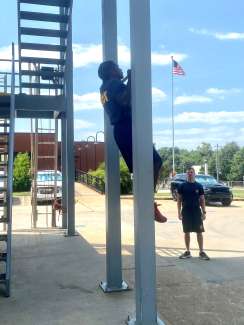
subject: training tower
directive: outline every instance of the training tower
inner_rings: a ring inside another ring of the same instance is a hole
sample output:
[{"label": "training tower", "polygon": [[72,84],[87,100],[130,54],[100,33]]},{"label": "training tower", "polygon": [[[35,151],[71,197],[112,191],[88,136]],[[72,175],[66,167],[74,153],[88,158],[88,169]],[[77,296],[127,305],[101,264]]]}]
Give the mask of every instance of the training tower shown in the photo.
[{"label": "training tower", "polygon": [[[5,263],[4,272],[0,274],[0,283],[5,286],[6,295],[10,296],[11,260],[11,234],[12,212],[12,191],[14,136],[15,118],[42,119],[52,119],[61,121],[61,136],[62,186],[63,190],[62,195],[62,227],[67,229],[67,235],[72,237],[75,233],[74,198],[74,161],[73,157],[74,139],[73,114],[73,65],[72,42],[72,0],[18,0],[18,45],[19,59],[15,60],[14,54],[15,48],[13,44],[12,55],[12,71],[7,73],[0,73],[0,82],[4,83],[0,98],[0,181],[3,185],[0,190],[4,195],[0,202],[1,215],[0,222],[3,224],[0,237],[0,260]],[[11,84],[7,84],[8,75],[11,79]]]}]

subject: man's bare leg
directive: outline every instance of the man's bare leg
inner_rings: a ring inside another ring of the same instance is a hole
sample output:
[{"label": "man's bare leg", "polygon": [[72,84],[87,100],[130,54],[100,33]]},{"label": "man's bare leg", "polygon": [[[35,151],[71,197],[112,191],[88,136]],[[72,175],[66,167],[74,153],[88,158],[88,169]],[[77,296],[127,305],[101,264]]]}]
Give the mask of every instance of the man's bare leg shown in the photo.
[{"label": "man's bare leg", "polygon": [[203,237],[202,233],[197,233],[197,239],[200,253],[203,252]]},{"label": "man's bare leg", "polygon": [[185,233],[185,242],[186,250],[189,251],[190,251],[190,233]]}]

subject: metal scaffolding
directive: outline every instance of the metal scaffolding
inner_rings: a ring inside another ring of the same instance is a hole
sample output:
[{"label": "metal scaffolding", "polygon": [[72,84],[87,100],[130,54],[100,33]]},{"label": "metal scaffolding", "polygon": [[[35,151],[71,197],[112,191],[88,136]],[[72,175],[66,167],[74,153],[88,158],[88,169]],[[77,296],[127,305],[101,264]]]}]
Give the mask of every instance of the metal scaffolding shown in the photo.
[{"label": "metal scaffolding", "polygon": [[[74,170],[73,147],[74,139],[73,116],[73,69],[72,38],[72,0],[18,0],[18,21],[20,94],[16,96],[17,112],[17,116],[35,119],[35,127],[32,128],[33,133],[32,140],[33,155],[32,159],[33,183],[32,181],[33,226],[36,226],[38,212],[37,207],[37,177],[39,160],[44,158],[52,161],[50,169],[57,175],[57,166],[58,120],[61,120],[62,166],[62,186],[63,190],[62,197],[62,227],[66,229],[69,236],[73,236],[75,232],[74,199]],[[41,156],[39,155],[40,147],[51,146],[51,143],[43,142],[40,137],[43,131],[54,133],[53,149],[54,153]],[[43,119],[55,119],[55,127],[48,127],[46,131],[40,124],[48,122]],[[57,196],[57,184],[54,185],[54,202]],[[55,218],[52,218],[52,226],[56,226]],[[31,27],[25,22],[32,21]],[[38,56],[40,52],[44,53],[42,57]],[[46,215],[53,213],[46,210]],[[40,29],[40,23],[44,27]],[[56,176],[54,181],[56,184]]]},{"label": "metal scaffolding", "polygon": [[15,69],[14,50],[14,46],[12,43],[12,60],[8,60],[11,62],[11,82],[9,86],[7,83],[7,73],[3,79],[4,85],[4,91],[0,97],[0,179],[1,183],[0,188],[0,222],[1,226],[0,233],[0,285],[5,286],[5,296],[9,298],[11,291],[11,256],[12,234],[12,203],[13,181],[13,161],[14,139],[15,117]]},{"label": "metal scaffolding", "polygon": [[[61,120],[62,129],[61,133],[62,151],[62,170],[63,176],[62,183],[65,190],[62,197],[63,219],[63,228],[67,228],[67,236],[75,236],[74,193],[74,161],[73,152],[74,138],[73,115],[73,63],[72,40],[72,0],[18,0],[18,29],[19,71],[15,73],[14,44],[12,48],[12,60],[6,59],[12,66],[12,71],[0,75],[0,80],[3,84],[3,90],[0,84],[0,179],[4,185],[0,189],[0,194],[4,196],[0,200],[0,207],[1,213],[0,222],[3,226],[0,230],[0,285],[4,285],[6,296],[10,296],[11,264],[11,244],[12,210],[13,174],[14,134],[15,118],[44,119],[50,119]],[[6,85],[7,76],[11,76],[11,83]],[[41,21],[47,28],[39,28]],[[32,27],[28,27],[28,21],[32,21]],[[57,158],[57,146],[53,155]],[[39,51],[43,51],[43,55],[40,57]],[[16,79],[19,79],[19,85],[16,84]],[[57,170],[56,162],[53,170]],[[36,154],[35,162],[39,159]],[[42,44],[40,38],[44,39]],[[5,267],[1,269],[4,262]],[[34,146],[38,145],[36,141]]]}]

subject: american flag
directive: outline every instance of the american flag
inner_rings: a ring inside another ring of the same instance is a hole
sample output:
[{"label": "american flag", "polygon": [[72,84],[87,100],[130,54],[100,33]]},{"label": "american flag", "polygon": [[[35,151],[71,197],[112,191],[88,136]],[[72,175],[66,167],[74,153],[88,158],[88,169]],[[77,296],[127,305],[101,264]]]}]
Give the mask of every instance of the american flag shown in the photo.
[{"label": "american flag", "polygon": [[173,59],[172,58],[173,66],[173,75],[185,75],[185,73],[183,69],[179,64],[178,62]]}]

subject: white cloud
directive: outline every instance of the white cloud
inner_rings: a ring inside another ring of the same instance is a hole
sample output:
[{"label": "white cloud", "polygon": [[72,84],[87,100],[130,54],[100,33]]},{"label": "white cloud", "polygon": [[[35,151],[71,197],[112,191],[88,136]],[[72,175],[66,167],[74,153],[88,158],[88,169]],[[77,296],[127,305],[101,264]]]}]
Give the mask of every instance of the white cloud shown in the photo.
[{"label": "white cloud", "polygon": [[224,89],[220,88],[210,88],[206,90],[206,93],[210,95],[219,96],[223,99],[225,95],[232,95],[237,94],[242,92],[242,90],[237,88]]},{"label": "white cloud", "polygon": [[[102,60],[102,44],[73,44],[74,62],[74,68],[80,68],[92,64],[99,64]],[[169,53],[165,54],[158,52],[153,51],[151,56],[153,65],[167,65],[171,63],[171,56],[173,55],[176,60],[180,62],[187,58],[189,55],[182,53]],[[118,59],[119,63],[125,65],[129,65],[131,60],[130,52],[130,48],[123,44],[118,44]]]},{"label": "white cloud", "polygon": [[178,123],[205,123],[214,125],[226,123],[231,124],[240,123],[244,122],[244,112],[240,111],[232,112],[224,111],[220,111],[218,112],[208,112],[204,113],[196,112],[184,112],[180,114],[175,117],[175,122]]},{"label": "white cloud", "polygon": [[[94,44],[73,44],[73,58],[74,68],[80,68],[85,67],[92,64],[99,64],[102,60],[102,44]],[[152,65],[167,65],[171,63],[171,56],[173,55],[177,61],[181,61],[187,58],[189,55],[182,53],[164,53],[152,51]],[[118,44],[118,60],[120,64],[125,65],[129,65],[131,60],[130,52],[130,48],[123,44]],[[58,52],[43,51],[39,51],[23,50],[21,55],[28,56],[37,57],[58,58]],[[0,47],[0,58],[9,59],[11,58],[11,46]],[[0,71],[10,71],[11,67],[9,63],[3,62],[5,63],[0,63]],[[18,59],[18,49],[16,44],[15,49],[16,55],[16,59]]]},{"label": "white cloud", "polygon": [[102,60],[102,45],[100,44],[73,44],[73,58],[74,68],[78,68],[86,66],[90,64],[97,64],[101,62]]},{"label": "white cloud", "polygon": [[[11,59],[12,54],[12,47],[10,46],[0,47],[0,59],[7,59],[7,60]],[[5,62],[7,61],[1,62],[0,60],[0,71],[3,72],[7,72],[11,71],[11,62]]]},{"label": "white cloud", "polygon": [[171,61],[171,56],[173,56],[176,61],[179,62],[180,62],[186,59],[188,56],[187,54],[179,53],[170,53],[164,54],[157,52],[152,52],[152,64],[155,65],[161,65],[159,66],[167,65],[171,64],[172,60]]},{"label": "white cloud", "polygon": [[215,39],[222,40],[244,40],[244,33],[234,32],[229,32],[225,33],[219,32],[212,32],[206,29],[200,29],[190,28],[189,31],[196,34],[208,36],[214,37]]},{"label": "white cloud", "polygon": [[[98,92],[90,92],[92,93],[87,93],[82,95],[74,94],[74,111],[91,110],[97,109],[101,109],[102,107],[100,100],[100,93]],[[153,103],[158,103],[164,101],[166,97],[166,95],[161,89],[153,87],[152,90],[152,97]]]},{"label": "white cloud", "polygon": [[158,88],[154,87],[152,87],[152,99],[153,103],[157,103],[161,102],[165,100],[167,96],[165,93],[165,92]]},{"label": "white cloud", "polygon": [[100,96],[99,92],[90,92],[92,93],[88,93],[81,95],[74,94],[74,111],[88,110],[99,109],[101,108]]},{"label": "white cloud", "polygon": [[[228,126],[215,126],[213,127],[187,128],[175,129],[175,145],[179,147],[188,149],[195,148],[203,142],[211,143],[213,145],[218,144],[222,145],[229,142],[233,140],[242,145],[244,144],[243,137],[244,139],[244,129],[238,129],[238,133],[235,127],[231,128]],[[164,146],[169,147],[172,141],[172,132],[171,128],[162,131],[154,132],[153,141],[156,142],[158,148],[159,147]]]},{"label": "white cloud", "polygon": [[174,105],[179,105],[195,103],[208,103],[213,101],[212,98],[211,98],[204,96],[194,95],[190,95],[192,96],[180,96],[176,97],[174,103],[176,104]]},{"label": "white cloud", "polygon": [[80,129],[87,129],[94,126],[96,124],[80,119],[74,119],[74,128],[75,130]]},{"label": "white cloud", "polygon": [[[236,111],[232,112],[228,111],[220,111],[218,112],[203,112],[205,113],[197,112],[184,112],[180,114],[176,115],[174,120],[176,124],[194,123],[214,125],[223,124],[234,124],[243,123],[244,121],[244,111]],[[167,117],[166,118],[162,118],[158,117],[153,120],[153,123],[156,124],[171,123],[171,118]]]},{"label": "white cloud", "polygon": [[244,33],[230,32],[228,33],[216,33],[215,32],[214,37],[220,40],[244,40]]}]

